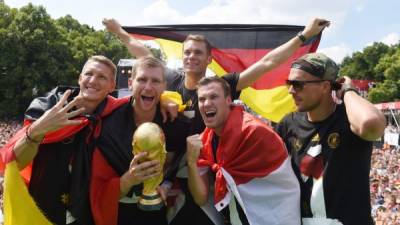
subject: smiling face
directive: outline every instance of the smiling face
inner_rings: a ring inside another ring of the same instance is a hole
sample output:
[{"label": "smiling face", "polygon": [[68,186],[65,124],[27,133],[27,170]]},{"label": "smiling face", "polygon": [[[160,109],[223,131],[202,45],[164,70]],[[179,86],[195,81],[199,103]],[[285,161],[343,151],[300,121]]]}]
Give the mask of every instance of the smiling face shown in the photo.
[{"label": "smiling face", "polygon": [[183,43],[183,64],[184,72],[187,74],[193,74],[201,77],[206,75],[205,74],[207,69],[208,64],[210,64],[212,59],[211,55],[207,52],[206,43],[204,42],[192,40],[189,40]]},{"label": "smiling face", "polygon": [[225,96],[224,90],[221,85],[221,84],[214,82],[204,85],[200,86],[197,91],[198,93],[198,100],[199,110],[205,124],[209,128],[214,129],[217,135],[220,135],[230,112],[230,105],[232,102],[230,96]]},{"label": "smiling face", "polygon": [[132,90],[132,95],[135,101],[135,110],[146,111],[155,111],[160,98],[160,96],[165,89],[166,83],[164,77],[164,72],[163,68],[159,67],[151,67],[144,65],[136,68],[136,73],[134,77],[129,81],[131,90]]},{"label": "smiling face", "polygon": [[79,83],[81,94],[85,101],[92,102],[98,104],[105,99],[107,95],[113,91],[115,87],[115,80],[113,70],[107,65],[98,61],[89,60],[85,65],[79,77],[78,83]]}]

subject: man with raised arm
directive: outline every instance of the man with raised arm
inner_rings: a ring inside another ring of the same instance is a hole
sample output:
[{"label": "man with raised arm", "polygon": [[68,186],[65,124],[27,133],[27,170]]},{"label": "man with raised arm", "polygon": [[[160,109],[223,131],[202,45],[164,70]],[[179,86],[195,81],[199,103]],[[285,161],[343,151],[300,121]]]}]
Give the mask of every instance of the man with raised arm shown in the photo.
[{"label": "man with raised arm", "polygon": [[[207,67],[212,62],[212,57],[211,52],[212,46],[204,36],[192,34],[187,36],[186,40],[183,43],[183,71],[171,70],[167,71],[167,90],[178,92],[182,97],[185,108],[183,114],[191,120],[191,134],[201,133],[204,130],[205,126],[198,109],[198,101],[196,89],[199,80],[205,76]],[[264,74],[270,71],[286,61],[303,43],[307,39],[311,38],[319,33],[330,24],[327,20],[316,18],[311,20],[302,32],[285,43],[271,51],[251,66],[242,72],[228,74],[222,77],[229,83],[231,90],[231,96],[232,100],[239,98],[241,90],[251,85]],[[186,163],[182,160],[179,167],[180,169],[177,174],[180,186],[185,194],[185,204],[175,217],[171,224],[186,224],[189,220],[196,224],[213,224],[205,215],[203,212],[208,210],[203,206],[203,211],[194,203],[187,186],[187,170]],[[140,42],[123,30],[118,22],[113,19],[104,19],[103,23],[109,31],[113,33],[119,37],[127,47],[131,54],[137,58],[141,58],[152,53]],[[168,103],[162,105],[173,118],[177,113],[177,107],[168,107],[172,105]],[[185,159],[185,157],[180,158]]]},{"label": "man with raised arm", "polygon": [[[321,53],[310,53],[293,62],[287,82],[289,93],[293,96],[298,112],[290,113],[277,125],[277,131],[283,139],[292,157],[292,163],[301,187],[301,208],[304,225],[330,224],[335,225],[370,225],[374,224],[371,216],[369,175],[371,162],[372,142],[383,135],[384,129],[386,124],[384,115],[372,104],[359,95],[352,83],[350,78],[346,77],[337,80],[339,68],[333,60]],[[342,102],[340,105],[332,96],[332,91],[336,91]]]}]

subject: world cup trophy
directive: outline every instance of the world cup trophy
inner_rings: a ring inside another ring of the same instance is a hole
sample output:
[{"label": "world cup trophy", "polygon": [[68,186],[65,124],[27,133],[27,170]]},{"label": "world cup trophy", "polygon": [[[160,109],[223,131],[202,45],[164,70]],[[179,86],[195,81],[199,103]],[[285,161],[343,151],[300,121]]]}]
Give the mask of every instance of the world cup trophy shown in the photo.
[{"label": "world cup trophy", "polygon": [[[134,155],[139,154],[141,152],[147,152],[147,157],[143,161],[158,160],[162,168],[163,168],[166,158],[165,142],[165,138],[164,134],[162,130],[157,124],[151,122],[147,122],[140,125],[136,130],[134,134],[132,143]],[[145,211],[152,211],[159,210],[163,207],[164,203],[156,189],[159,186],[163,179],[163,172],[161,174],[155,177],[150,178],[143,181],[143,190],[138,202],[138,208]]]}]

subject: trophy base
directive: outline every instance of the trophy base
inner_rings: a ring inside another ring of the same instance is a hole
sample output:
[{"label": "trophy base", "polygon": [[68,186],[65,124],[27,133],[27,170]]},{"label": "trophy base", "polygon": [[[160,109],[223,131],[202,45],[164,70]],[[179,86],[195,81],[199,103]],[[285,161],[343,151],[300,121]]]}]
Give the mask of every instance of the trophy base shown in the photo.
[{"label": "trophy base", "polygon": [[150,195],[146,195],[142,194],[139,200],[137,205],[140,210],[147,211],[157,211],[161,209],[164,205],[164,203],[160,196],[156,191],[154,194]]}]

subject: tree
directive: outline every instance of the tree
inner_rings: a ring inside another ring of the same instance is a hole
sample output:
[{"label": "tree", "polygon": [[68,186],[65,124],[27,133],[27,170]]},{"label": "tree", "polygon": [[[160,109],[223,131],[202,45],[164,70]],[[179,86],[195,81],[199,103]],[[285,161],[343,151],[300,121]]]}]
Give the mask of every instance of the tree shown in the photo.
[{"label": "tree", "polygon": [[363,52],[357,52],[353,53],[352,57],[345,57],[341,65],[340,74],[348,76],[354,79],[359,79],[372,80],[380,82],[384,80],[383,74],[380,74],[375,71],[375,66],[378,64],[381,57],[388,53],[390,50],[389,46],[379,42],[376,42],[372,45],[364,48]]},{"label": "tree", "polygon": [[385,80],[383,83],[379,84],[369,92],[369,98],[374,103],[380,102],[384,102],[395,101],[400,99],[400,46],[393,46],[398,48],[396,49],[393,48],[390,52],[380,59],[379,63],[376,65],[375,70],[377,73],[382,74]]},{"label": "tree", "polygon": [[398,83],[394,83],[391,81],[387,80],[382,83],[378,83],[376,87],[370,90],[368,94],[368,99],[373,103],[390,102],[399,99],[399,85]]},{"label": "tree", "polygon": [[0,118],[22,115],[29,103],[34,97],[42,95],[58,85],[77,85],[78,76],[83,65],[89,56],[101,54],[108,57],[117,63],[119,59],[129,57],[128,51],[115,37],[103,31],[96,31],[87,25],[82,25],[76,20],[68,15],[54,21],[42,6],[28,5],[19,9],[10,9],[4,2],[0,1],[0,81],[1,88],[0,93]]}]

